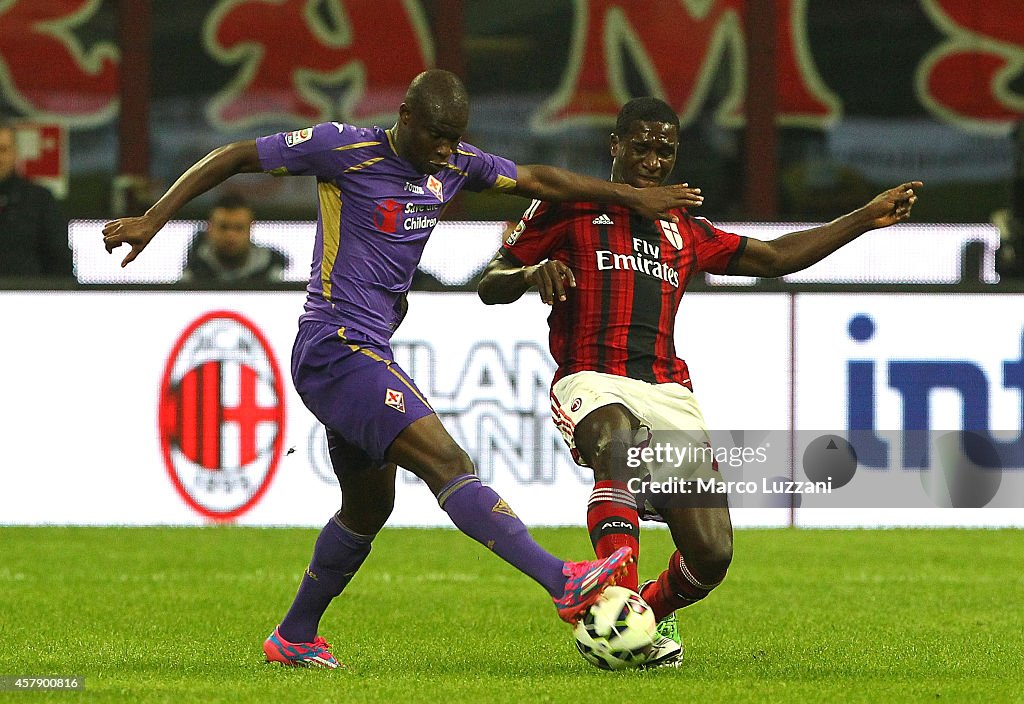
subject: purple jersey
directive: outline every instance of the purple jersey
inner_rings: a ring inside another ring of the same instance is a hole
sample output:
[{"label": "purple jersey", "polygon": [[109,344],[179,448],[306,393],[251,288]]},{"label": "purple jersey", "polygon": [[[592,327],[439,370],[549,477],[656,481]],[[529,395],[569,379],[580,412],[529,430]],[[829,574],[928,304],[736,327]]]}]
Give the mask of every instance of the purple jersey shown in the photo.
[{"label": "purple jersey", "polygon": [[516,164],[461,142],[443,170],[435,175],[422,175],[397,154],[391,130],[364,128],[332,122],[301,130],[258,138],[257,147],[262,169],[273,174],[316,175],[319,204],[318,225],[304,319],[330,323],[346,329],[346,335],[386,345],[398,321],[400,299],[409,288],[424,247],[444,208],[460,190],[508,189],[515,186]]}]

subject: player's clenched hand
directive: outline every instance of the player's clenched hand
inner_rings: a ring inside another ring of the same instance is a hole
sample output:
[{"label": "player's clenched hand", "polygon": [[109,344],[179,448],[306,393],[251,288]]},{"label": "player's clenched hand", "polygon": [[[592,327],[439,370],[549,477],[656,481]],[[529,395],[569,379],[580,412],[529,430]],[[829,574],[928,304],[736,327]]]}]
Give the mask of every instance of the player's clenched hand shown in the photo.
[{"label": "player's clenched hand", "polygon": [[905,220],[910,216],[912,208],[917,200],[916,190],[923,187],[923,182],[919,181],[908,182],[887,190],[877,196],[863,207],[871,221],[871,228],[883,228]]},{"label": "player's clenched hand", "polygon": [[118,219],[107,223],[102,230],[105,247],[108,253],[124,244],[130,245],[131,250],[122,261],[121,266],[124,267],[136,258],[154,237],[159,228],[145,216]]},{"label": "player's clenched hand", "polygon": [[641,188],[636,192],[637,204],[632,207],[636,212],[650,219],[666,219],[674,222],[678,221],[678,217],[671,215],[669,211],[676,208],[687,208],[700,206],[703,202],[703,197],[699,188],[690,187],[687,183],[678,185]]},{"label": "player's clenched hand", "polygon": [[556,299],[560,301],[566,301],[566,288],[577,286],[571,269],[564,262],[557,260],[550,260],[541,264],[528,268],[526,279],[529,284],[537,287],[541,298],[545,304],[552,305]]}]

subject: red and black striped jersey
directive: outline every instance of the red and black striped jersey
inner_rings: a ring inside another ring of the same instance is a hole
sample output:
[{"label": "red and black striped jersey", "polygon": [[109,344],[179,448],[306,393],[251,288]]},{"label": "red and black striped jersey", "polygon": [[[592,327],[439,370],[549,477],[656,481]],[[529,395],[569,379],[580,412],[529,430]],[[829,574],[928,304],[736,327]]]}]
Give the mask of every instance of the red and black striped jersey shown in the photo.
[{"label": "red and black striped jersey", "polygon": [[691,387],[686,363],[676,356],[674,341],[675,318],[686,285],[697,272],[726,273],[742,253],[747,239],[718,229],[704,218],[694,217],[682,209],[674,211],[680,222],[648,220],[621,206],[589,202],[553,203],[534,201],[500,250],[505,258],[525,266],[553,259],[564,261],[573,271],[577,288],[567,290],[567,301],[554,303],[548,319],[550,352],[558,365],[555,380],[576,372],[590,370],[658,383],[675,382]]}]

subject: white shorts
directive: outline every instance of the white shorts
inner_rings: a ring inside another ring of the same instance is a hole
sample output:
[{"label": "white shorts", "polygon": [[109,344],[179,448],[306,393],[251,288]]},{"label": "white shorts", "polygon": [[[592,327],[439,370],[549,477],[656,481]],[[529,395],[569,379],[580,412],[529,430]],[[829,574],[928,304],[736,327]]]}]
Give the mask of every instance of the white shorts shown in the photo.
[{"label": "white shorts", "polygon": [[721,478],[711,448],[710,437],[700,407],[692,391],[678,383],[653,384],[631,378],[591,371],[582,371],[562,378],[551,389],[551,406],[553,421],[559,429],[577,464],[587,466],[574,444],[575,426],[591,412],[610,404],[621,404],[640,421],[640,427],[632,440],[635,453],[653,443],[665,443],[678,446],[678,453],[666,458],[669,462],[645,463],[647,471],[654,475],[664,473],[660,480],[671,476],[687,480]]}]

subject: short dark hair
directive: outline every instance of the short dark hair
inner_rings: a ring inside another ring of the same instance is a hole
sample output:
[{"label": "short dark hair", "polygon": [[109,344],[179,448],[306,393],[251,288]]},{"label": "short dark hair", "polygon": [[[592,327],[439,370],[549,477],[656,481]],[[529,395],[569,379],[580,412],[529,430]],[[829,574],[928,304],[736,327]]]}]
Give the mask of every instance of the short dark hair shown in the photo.
[{"label": "short dark hair", "polygon": [[667,123],[679,129],[679,119],[677,113],[663,100],[653,97],[641,97],[629,101],[620,109],[614,130],[615,135],[624,135],[629,131],[633,122],[640,121]]},{"label": "short dark hair", "polygon": [[409,108],[420,115],[435,116],[451,111],[460,115],[468,115],[468,94],[462,81],[453,73],[440,69],[429,69],[416,76],[408,87],[404,101]]},{"label": "short dark hair", "polygon": [[248,200],[240,194],[233,192],[229,192],[219,197],[211,210],[220,208],[228,210],[245,209],[252,211],[253,209]]}]

